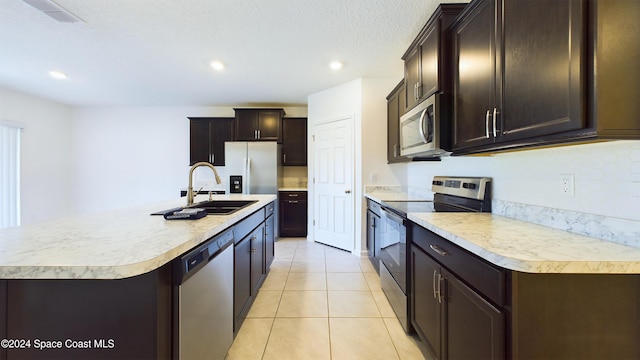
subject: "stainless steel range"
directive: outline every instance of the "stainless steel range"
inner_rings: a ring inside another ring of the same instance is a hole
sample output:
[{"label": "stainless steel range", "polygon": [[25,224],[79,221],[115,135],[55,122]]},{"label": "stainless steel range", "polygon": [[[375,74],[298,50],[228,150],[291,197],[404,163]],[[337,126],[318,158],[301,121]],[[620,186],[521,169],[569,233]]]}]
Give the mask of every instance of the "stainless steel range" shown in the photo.
[{"label": "stainless steel range", "polygon": [[484,177],[454,177],[434,176],[432,183],[432,190],[434,194],[434,201],[383,201],[381,205],[381,234],[379,247],[380,251],[380,270],[381,286],[406,332],[412,332],[409,313],[410,307],[408,303],[411,292],[410,288],[408,251],[411,240],[406,237],[407,213],[412,212],[491,212],[491,179]]}]

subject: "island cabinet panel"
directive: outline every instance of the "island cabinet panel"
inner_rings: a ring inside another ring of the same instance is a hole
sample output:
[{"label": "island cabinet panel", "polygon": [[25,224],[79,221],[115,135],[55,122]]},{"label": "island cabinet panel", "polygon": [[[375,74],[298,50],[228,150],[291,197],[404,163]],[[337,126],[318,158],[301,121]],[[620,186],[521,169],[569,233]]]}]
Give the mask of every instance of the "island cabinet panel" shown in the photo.
[{"label": "island cabinet panel", "polygon": [[[273,202],[246,218],[234,226],[235,247],[234,252],[234,333],[238,332],[252,305],[264,280],[270,264],[266,262],[266,255],[269,251],[265,249],[269,241],[265,216],[272,212]],[[274,217],[271,215],[266,221],[270,221]]]},{"label": "island cabinet panel", "polygon": [[264,253],[264,273],[267,274],[275,256],[275,242],[276,236],[275,217],[275,212],[276,202],[273,202],[266,206],[265,211],[266,220],[265,221],[265,230]]},{"label": "island cabinet panel", "polygon": [[[165,266],[152,272],[131,278],[112,280],[53,280],[5,280],[5,287],[6,331],[3,338],[30,340],[29,347],[18,349],[3,349],[0,358],[7,359],[170,359],[172,348],[172,291],[170,266]],[[62,348],[38,349],[41,345],[58,346]]]},{"label": "island cabinet panel", "polygon": [[640,359],[640,274],[598,274],[526,273],[505,269],[489,262],[432,232],[412,223],[410,227],[411,245],[409,265],[411,277],[410,314],[412,323],[417,333],[426,343],[431,355],[438,359]]}]

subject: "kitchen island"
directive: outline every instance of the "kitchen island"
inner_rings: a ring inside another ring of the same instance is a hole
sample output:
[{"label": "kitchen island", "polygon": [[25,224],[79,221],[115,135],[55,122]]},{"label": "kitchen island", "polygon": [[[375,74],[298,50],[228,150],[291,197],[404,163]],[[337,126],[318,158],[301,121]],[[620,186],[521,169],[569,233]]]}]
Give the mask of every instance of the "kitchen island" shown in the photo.
[{"label": "kitchen island", "polygon": [[[184,199],[97,214],[77,216],[44,223],[4,229],[0,231],[0,339],[4,339],[0,351],[0,359],[38,358],[42,359],[97,358],[113,359],[150,358],[167,359],[173,357],[173,325],[176,315],[174,304],[172,261],[212,237],[223,232],[276,200],[276,195],[215,195],[214,200],[257,200],[257,202],[228,215],[210,215],[198,220],[166,220],[161,216],[150,216],[151,213],[184,205]],[[196,202],[207,200],[207,196],[197,196]]]}]

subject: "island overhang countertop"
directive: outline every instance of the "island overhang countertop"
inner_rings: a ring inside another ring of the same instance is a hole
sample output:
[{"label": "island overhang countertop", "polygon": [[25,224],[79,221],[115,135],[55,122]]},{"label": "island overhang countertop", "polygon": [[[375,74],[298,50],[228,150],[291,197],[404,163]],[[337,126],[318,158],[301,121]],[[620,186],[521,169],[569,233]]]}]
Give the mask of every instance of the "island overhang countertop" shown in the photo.
[{"label": "island overhang countertop", "polygon": [[432,213],[408,213],[408,219],[472,253],[496,265],[511,270],[530,273],[598,274],[640,274],[640,248],[598,239],[523,221],[488,213],[459,213],[436,212]]},{"label": "island overhang countertop", "polygon": [[[229,215],[209,215],[199,220],[166,220],[161,216],[150,216],[154,212],[186,205],[185,198],[96,214],[76,216],[36,224],[0,229],[0,279],[120,279],[144,274],[157,269],[194,247],[228,228],[276,199],[276,195],[234,195],[213,195],[215,200],[257,200],[257,202]],[[195,202],[207,200],[208,196],[198,195]]]}]

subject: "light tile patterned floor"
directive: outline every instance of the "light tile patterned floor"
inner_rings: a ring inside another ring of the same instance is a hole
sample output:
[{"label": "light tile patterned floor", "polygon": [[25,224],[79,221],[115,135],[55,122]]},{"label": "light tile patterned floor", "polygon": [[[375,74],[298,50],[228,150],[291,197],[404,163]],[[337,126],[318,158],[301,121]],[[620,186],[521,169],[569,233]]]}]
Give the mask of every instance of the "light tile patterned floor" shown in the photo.
[{"label": "light tile patterned floor", "polygon": [[276,242],[275,258],[270,271],[250,311],[227,356],[227,360],[294,359],[368,360],[381,359],[424,360],[419,347],[421,343],[413,336],[407,336],[402,329],[379,285],[379,278],[368,258],[360,258],[340,250],[302,239],[283,239]]}]

